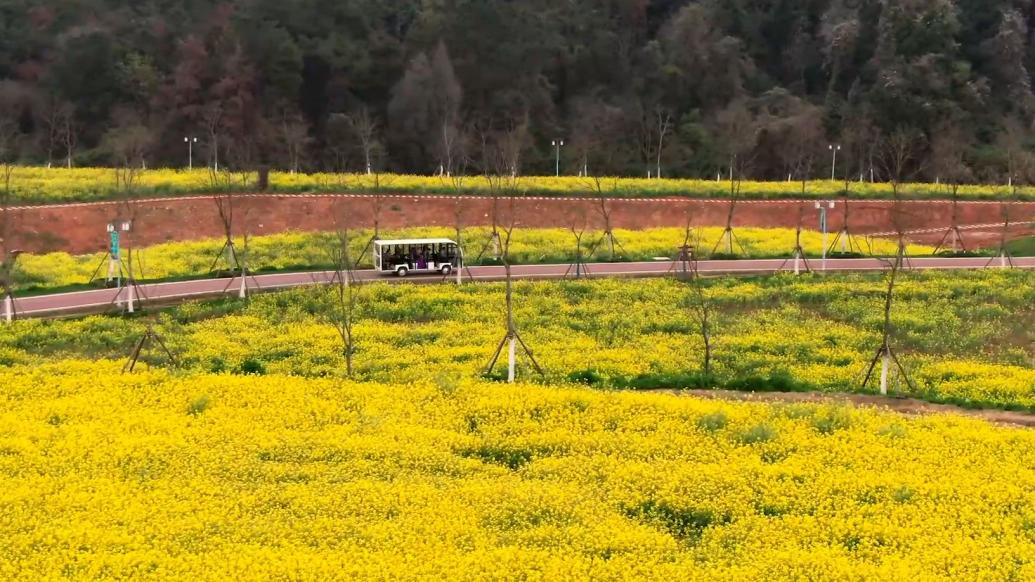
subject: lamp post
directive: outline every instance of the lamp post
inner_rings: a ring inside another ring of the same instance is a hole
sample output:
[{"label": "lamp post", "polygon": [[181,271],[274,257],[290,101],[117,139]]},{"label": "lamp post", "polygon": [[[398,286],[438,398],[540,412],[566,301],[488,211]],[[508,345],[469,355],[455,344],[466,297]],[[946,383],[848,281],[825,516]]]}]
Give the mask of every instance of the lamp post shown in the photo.
[{"label": "lamp post", "polygon": [[831,181],[834,181],[836,178],[836,168],[837,152],[841,150],[841,145],[829,145],[828,148],[832,153],[833,158],[832,163]]},{"label": "lamp post", "polygon": [[827,250],[828,226],[827,215],[829,210],[835,208],[835,202],[831,201],[816,201],[814,207],[820,211],[820,227],[822,234],[822,251],[821,270],[826,271],[827,265]]},{"label": "lamp post", "polygon": [[553,147],[555,148],[555,162],[556,176],[560,177],[559,176],[560,149],[564,145],[564,141],[560,139],[556,139],[551,142]]},{"label": "lamp post", "polygon": [[193,166],[193,154],[192,152],[194,143],[197,143],[198,139],[195,137],[184,137],[184,142],[188,144],[188,152],[189,166],[189,170],[192,170]]}]

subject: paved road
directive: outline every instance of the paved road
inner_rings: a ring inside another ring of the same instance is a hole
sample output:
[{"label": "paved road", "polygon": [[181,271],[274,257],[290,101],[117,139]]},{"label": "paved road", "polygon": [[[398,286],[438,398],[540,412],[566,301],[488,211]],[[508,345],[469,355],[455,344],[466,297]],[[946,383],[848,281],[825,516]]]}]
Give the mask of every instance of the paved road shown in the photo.
[{"label": "paved road", "polygon": [[[122,308],[130,293],[125,289],[103,289],[20,298],[15,300],[15,310],[19,316],[54,316],[107,311]],[[138,301],[141,295],[148,301],[166,303],[195,298],[209,298],[227,294],[237,294],[240,289],[240,279],[211,279],[151,284],[142,284],[134,295]],[[790,263],[782,259],[732,260],[700,261],[698,270],[704,274],[770,274],[791,268]],[[590,277],[640,277],[663,276],[674,267],[670,261],[625,263],[592,263],[587,266]],[[334,275],[330,272],[313,272],[258,275],[247,280],[248,290],[272,290],[328,282]],[[989,266],[989,258],[909,258],[907,266],[912,269],[935,270],[980,269]],[[549,265],[522,265],[513,267],[513,276],[522,279],[556,279],[564,277],[570,265]],[[862,259],[828,259],[826,267],[831,272],[871,271],[885,269],[888,265],[879,259],[866,258]],[[399,278],[370,271],[358,271],[356,277],[363,280],[384,280],[390,282],[439,283],[442,276],[413,276]],[[464,278],[487,281],[503,279],[503,267],[471,267],[469,275],[465,269]],[[1035,269],[1035,258],[1020,258],[1013,261],[1015,267]],[[809,260],[813,269],[820,269],[820,260]],[[994,259],[990,267],[999,267],[999,259]]]}]

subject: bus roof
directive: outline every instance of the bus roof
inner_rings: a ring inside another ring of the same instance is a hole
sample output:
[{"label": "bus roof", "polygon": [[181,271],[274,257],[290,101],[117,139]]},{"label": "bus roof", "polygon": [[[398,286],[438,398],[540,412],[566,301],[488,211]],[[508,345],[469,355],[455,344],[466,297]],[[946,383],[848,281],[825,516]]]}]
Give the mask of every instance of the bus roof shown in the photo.
[{"label": "bus roof", "polygon": [[405,245],[443,244],[456,244],[455,241],[443,238],[431,238],[427,239],[410,239],[388,240],[379,240],[375,241],[375,245],[380,246]]}]

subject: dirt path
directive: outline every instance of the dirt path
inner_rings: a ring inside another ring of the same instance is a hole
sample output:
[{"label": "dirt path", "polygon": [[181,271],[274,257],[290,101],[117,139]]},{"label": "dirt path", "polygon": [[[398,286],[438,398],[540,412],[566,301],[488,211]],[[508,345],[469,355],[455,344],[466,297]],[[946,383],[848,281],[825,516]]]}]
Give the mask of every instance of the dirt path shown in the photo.
[{"label": "dirt path", "polygon": [[[235,209],[235,233],[270,234],[292,230],[310,231],[335,229],[336,218],[346,213],[352,227],[372,227],[376,199],[367,195],[241,195]],[[117,202],[89,203],[19,208],[13,211],[21,233],[14,245],[29,252],[64,250],[73,253],[94,252],[106,244],[105,224],[119,217],[120,209]],[[130,246],[220,236],[223,232],[213,200],[207,196],[150,199],[140,203]],[[492,200],[484,197],[392,195],[382,198],[381,226],[386,229],[426,226],[455,226],[457,210],[465,227],[490,225]],[[688,213],[696,226],[723,226],[729,209],[727,200],[660,198],[656,199],[616,199],[609,202],[615,228],[685,227]],[[514,210],[519,228],[563,227],[585,220],[591,229],[601,228],[599,203],[591,199],[527,197],[515,199]],[[805,228],[818,229],[818,217],[813,201],[778,200],[770,201],[742,201],[736,206],[735,227],[795,227],[800,209],[804,210]],[[850,201],[849,227],[857,235],[889,230],[892,206],[891,201]],[[944,229],[951,223],[952,205],[942,201],[905,202],[908,230]],[[961,202],[959,208],[959,220],[962,225],[987,225],[1001,222],[999,203]],[[1025,225],[1013,235],[1020,236],[1035,218],[1035,202],[1013,203],[1011,213],[1013,222]],[[968,245],[986,244],[999,238],[996,228],[963,232]],[[839,203],[828,219],[831,232],[841,230],[844,204]],[[917,235],[922,242],[938,241],[940,230]],[[509,212],[509,202],[499,203],[503,221]]]},{"label": "dirt path", "polygon": [[998,425],[1026,428],[1035,428],[1035,414],[991,409],[969,409],[951,405],[937,404],[915,399],[861,394],[829,393],[752,393],[721,390],[688,390],[682,391],[664,390],[663,392],[706,399],[752,402],[777,403],[830,403],[849,404],[860,407],[876,408],[913,416],[937,414],[955,414],[984,420]]}]

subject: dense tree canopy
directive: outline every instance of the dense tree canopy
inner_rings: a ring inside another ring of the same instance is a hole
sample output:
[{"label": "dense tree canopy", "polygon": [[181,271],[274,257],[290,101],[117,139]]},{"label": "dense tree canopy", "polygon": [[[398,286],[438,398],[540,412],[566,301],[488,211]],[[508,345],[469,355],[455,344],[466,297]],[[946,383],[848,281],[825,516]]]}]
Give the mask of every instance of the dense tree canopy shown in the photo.
[{"label": "dense tree canopy", "polygon": [[[185,137],[198,137],[198,156],[244,166],[270,165],[286,169],[360,169],[374,165],[404,172],[477,171],[489,144],[507,143],[510,167],[529,174],[553,171],[554,139],[563,139],[561,171],[635,175],[712,176],[730,171],[770,180],[825,175],[830,144],[841,144],[840,174],[896,178],[1030,180],[1029,136],[1032,132],[1035,8],[1030,0],[524,0],[236,0],[149,0],[0,0],[0,138],[17,146],[3,148],[26,163],[186,165]],[[890,141],[910,145],[903,176],[892,176],[883,160]]]}]

